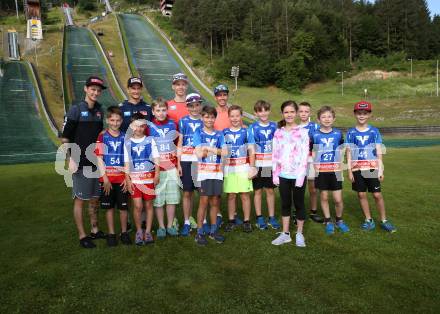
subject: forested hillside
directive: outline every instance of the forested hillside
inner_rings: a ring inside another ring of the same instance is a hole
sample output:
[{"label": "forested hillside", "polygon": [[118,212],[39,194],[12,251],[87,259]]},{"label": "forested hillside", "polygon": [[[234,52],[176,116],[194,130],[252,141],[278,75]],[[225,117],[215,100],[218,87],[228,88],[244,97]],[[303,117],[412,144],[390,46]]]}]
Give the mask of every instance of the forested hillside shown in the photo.
[{"label": "forested hillside", "polygon": [[338,71],[351,69],[358,60],[378,57],[404,60],[408,58],[419,59],[432,59],[440,56],[440,16],[431,17],[425,0],[378,0],[373,3],[366,1],[340,0],[211,0],[179,0],[175,3],[171,23],[184,33],[186,41],[200,45],[210,55],[218,77],[228,77],[230,66],[240,64],[241,78],[253,86],[273,84],[286,89],[298,89],[310,82],[336,76]]}]

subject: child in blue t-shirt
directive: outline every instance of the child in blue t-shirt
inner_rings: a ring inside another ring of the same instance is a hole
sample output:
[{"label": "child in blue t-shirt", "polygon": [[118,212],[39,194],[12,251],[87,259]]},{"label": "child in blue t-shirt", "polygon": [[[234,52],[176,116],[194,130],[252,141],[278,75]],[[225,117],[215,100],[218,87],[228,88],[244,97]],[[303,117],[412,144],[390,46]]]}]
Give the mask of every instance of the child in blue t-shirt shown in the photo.
[{"label": "child in blue t-shirt", "polygon": [[203,128],[199,128],[194,134],[193,139],[193,144],[195,148],[195,153],[198,159],[197,180],[200,185],[199,191],[200,197],[197,215],[197,234],[195,240],[199,245],[206,245],[207,241],[203,229],[203,223],[206,216],[206,208],[210,205],[210,217],[211,227],[209,233],[209,237],[219,243],[223,243],[226,238],[219,234],[216,222],[217,218],[217,214],[220,210],[220,198],[223,191],[223,180],[222,157],[227,155],[227,149],[225,145],[223,133],[214,129],[214,124],[217,114],[216,109],[210,106],[204,106],[201,113],[203,124]]},{"label": "child in blue t-shirt", "polygon": [[382,139],[378,129],[369,125],[368,121],[371,116],[372,106],[370,102],[362,101],[355,104],[354,109],[354,114],[357,121],[355,127],[348,130],[347,135],[347,158],[349,179],[352,181],[352,189],[357,192],[362,209],[365,216],[365,220],[361,227],[364,230],[369,231],[375,229],[375,224],[371,216],[367,195],[367,190],[372,193],[381,218],[381,228],[388,232],[394,233],[397,229],[387,220],[384,201],[381,191],[381,183],[384,178],[384,172],[382,160]]},{"label": "child in blue t-shirt", "polygon": [[185,116],[179,120],[179,136],[177,148],[177,155],[178,161],[177,165],[182,184],[183,193],[182,204],[184,223],[180,235],[183,236],[188,236],[191,230],[197,228],[197,224],[191,214],[192,212],[194,196],[194,192],[197,188],[196,187],[197,157],[194,152],[193,140],[193,136],[197,129],[204,127],[200,116],[202,106],[201,104],[202,100],[200,95],[196,93],[192,93],[186,96],[186,103],[189,115]]},{"label": "child in blue t-shirt", "polygon": [[[349,228],[342,219],[343,208],[342,187],[343,178],[342,171],[343,146],[344,141],[342,133],[339,129],[332,127],[335,120],[335,112],[330,106],[324,106],[317,112],[318,120],[321,126],[311,136],[311,143],[313,147],[312,155],[313,159],[313,164],[316,174],[314,182],[316,189],[319,189],[320,195],[321,206],[324,216],[325,231],[328,235],[335,233],[335,226],[343,233],[349,232]],[[328,193],[331,192],[335,203],[336,223],[334,224],[331,219]]]}]

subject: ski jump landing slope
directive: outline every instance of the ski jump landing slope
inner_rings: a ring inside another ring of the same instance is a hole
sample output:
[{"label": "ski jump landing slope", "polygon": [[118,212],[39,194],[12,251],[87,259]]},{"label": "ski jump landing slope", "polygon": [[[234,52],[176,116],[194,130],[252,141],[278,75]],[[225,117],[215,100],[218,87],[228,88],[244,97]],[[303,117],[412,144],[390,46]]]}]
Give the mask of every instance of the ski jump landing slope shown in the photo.
[{"label": "ski jump landing slope", "polygon": [[64,31],[63,60],[63,74],[65,89],[68,95],[65,98],[66,111],[70,103],[84,99],[84,85],[86,80],[89,76],[96,75],[104,80],[108,88],[104,90],[99,100],[100,103],[105,107],[119,104],[123,97],[123,93],[117,83],[111,70],[106,61],[104,54],[90,30],[86,28],[74,26],[66,26]]},{"label": "ski jump landing slope", "polygon": [[51,161],[55,160],[56,147],[48,135],[48,131],[43,122],[46,118],[37,96],[38,87],[34,85],[31,75],[31,71],[26,63],[22,62],[8,62],[3,64],[0,79],[0,164],[10,164]]},{"label": "ski jump landing slope", "polygon": [[[172,75],[183,71],[178,63],[160,39],[151,26],[142,16],[131,14],[119,14],[118,17],[122,35],[131,65],[139,73],[143,80],[146,88],[152,98],[156,98],[160,96],[166,99],[170,99],[174,97],[174,93],[171,88],[171,81]],[[191,83],[187,92],[189,93],[197,91]]]}]

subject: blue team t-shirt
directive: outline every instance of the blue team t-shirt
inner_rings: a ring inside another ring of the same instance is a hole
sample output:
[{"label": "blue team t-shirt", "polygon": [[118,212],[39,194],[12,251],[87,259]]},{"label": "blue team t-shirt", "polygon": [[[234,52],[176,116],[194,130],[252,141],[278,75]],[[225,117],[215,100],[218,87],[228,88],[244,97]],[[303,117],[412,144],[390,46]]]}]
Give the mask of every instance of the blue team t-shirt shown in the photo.
[{"label": "blue team t-shirt", "polygon": [[203,127],[202,119],[193,119],[188,115],[179,120],[179,130],[183,138],[182,144],[182,148],[181,161],[197,161],[197,158],[194,153],[193,136],[195,131]]},{"label": "blue team t-shirt", "polygon": [[238,130],[231,130],[231,128],[227,128],[223,130],[224,140],[225,138],[225,143],[228,149],[228,155],[225,161],[225,166],[224,171],[225,175],[232,173],[239,173],[248,172],[249,170],[248,144],[255,144],[253,137],[248,137],[248,131],[243,127]]},{"label": "blue team t-shirt", "polygon": [[326,133],[319,130],[315,130],[311,137],[311,141],[315,155],[313,162],[316,170],[320,172],[331,172],[338,171],[342,170],[341,165],[343,157],[341,153],[343,148],[344,140],[342,132],[338,128],[333,128],[330,132]]},{"label": "blue team t-shirt", "polygon": [[276,122],[269,122],[266,126],[257,121],[251,124],[247,129],[248,133],[248,143],[255,143],[255,167],[272,167],[272,143],[274,134],[277,128]]},{"label": "blue team t-shirt", "polygon": [[[222,159],[220,155],[213,154],[202,158],[198,158],[198,168],[197,181],[202,181],[208,179],[216,179],[223,180],[223,173],[221,165]],[[212,133],[208,133],[203,130],[203,128],[198,128],[195,132],[193,136],[193,143],[194,147],[208,147],[206,146],[213,147],[219,149],[223,148],[224,144],[224,139],[223,132],[215,130],[214,129]]]},{"label": "blue team t-shirt", "polygon": [[380,133],[378,129],[369,125],[366,130],[360,131],[356,128],[351,128],[347,131],[347,135],[346,139],[347,143],[347,147],[350,149],[350,153],[352,161],[351,167],[353,171],[361,169],[377,169],[379,165],[378,162],[377,151],[376,147],[378,144],[382,144],[382,138]]}]

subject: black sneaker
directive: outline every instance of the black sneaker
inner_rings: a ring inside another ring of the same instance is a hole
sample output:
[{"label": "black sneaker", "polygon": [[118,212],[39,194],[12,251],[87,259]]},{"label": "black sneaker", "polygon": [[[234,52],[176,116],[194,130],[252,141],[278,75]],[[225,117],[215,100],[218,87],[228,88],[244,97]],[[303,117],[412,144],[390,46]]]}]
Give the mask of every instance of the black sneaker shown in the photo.
[{"label": "black sneaker", "polygon": [[243,231],[247,233],[253,232],[252,231],[252,226],[250,222],[248,221],[246,222],[244,222],[243,225]]},{"label": "black sneaker", "polygon": [[324,223],[324,219],[320,216],[317,214],[312,212],[309,216],[311,220],[317,223],[321,223],[320,224]]},{"label": "black sneaker", "polygon": [[84,248],[91,249],[96,247],[96,245],[95,245],[90,237],[87,236],[79,240],[80,246]]},{"label": "black sneaker", "polygon": [[90,238],[94,240],[99,239],[106,239],[107,237],[105,233],[101,231],[99,231],[96,233],[91,232],[90,234]]},{"label": "black sneaker", "polygon": [[231,222],[229,222],[225,225],[224,230],[225,228],[225,232],[229,232],[233,231],[234,227],[235,227],[235,223]]},{"label": "black sneaker", "polygon": [[128,232],[123,232],[122,234],[121,232],[120,239],[122,244],[127,245],[131,245],[132,243],[130,236]]},{"label": "black sneaker", "polygon": [[113,247],[117,246],[118,243],[117,238],[115,234],[108,234],[107,237],[107,244],[109,247]]}]

